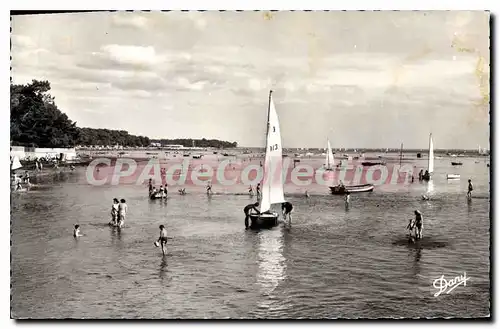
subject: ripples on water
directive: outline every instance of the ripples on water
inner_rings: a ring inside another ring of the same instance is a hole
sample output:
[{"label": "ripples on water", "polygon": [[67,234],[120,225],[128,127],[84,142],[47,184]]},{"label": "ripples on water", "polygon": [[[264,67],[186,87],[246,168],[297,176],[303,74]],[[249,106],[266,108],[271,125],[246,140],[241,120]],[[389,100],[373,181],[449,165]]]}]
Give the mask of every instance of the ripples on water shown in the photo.
[{"label": "ripples on water", "polygon": [[[292,229],[278,227],[272,230],[257,232],[244,230],[242,209],[251,199],[244,195],[203,195],[202,188],[188,190],[189,195],[170,194],[168,201],[148,201],[145,187],[131,185],[94,187],[84,184],[82,171],[44,179],[34,191],[12,195],[12,315],[17,318],[282,318],[470,317],[489,315],[489,169],[471,161],[463,163],[461,182],[447,182],[443,177],[448,169],[437,167],[431,201],[422,201],[419,195],[428,192],[428,186],[417,182],[410,186],[383,186],[368,194],[351,195],[351,206],[346,208],[341,197],[327,195],[326,187],[309,188],[311,199],[303,198],[301,189],[287,186],[288,198],[295,206]],[[420,209],[424,215],[424,237],[429,243],[420,248],[406,245],[406,226],[415,209]],[[125,227],[122,231],[106,226],[113,197],[126,198],[130,211]],[[448,295],[433,296],[432,281],[443,274],[449,278],[465,272],[471,279]],[[165,222],[171,236],[166,257],[152,244],[158,235],[158,225]],[[466,203],[465,195],[467,174],[471,176],[475,185],[474,198]],[[85,236],[76,241],[72,236],[72,226],[79,223]]]}]

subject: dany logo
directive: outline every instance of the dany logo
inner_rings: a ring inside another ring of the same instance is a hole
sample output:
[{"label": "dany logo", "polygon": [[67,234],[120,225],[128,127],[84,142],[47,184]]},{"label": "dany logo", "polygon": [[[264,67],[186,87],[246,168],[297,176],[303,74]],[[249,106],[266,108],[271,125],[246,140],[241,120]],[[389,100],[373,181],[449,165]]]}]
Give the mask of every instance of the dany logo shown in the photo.
[{"label": "dany logo", "polygon": [[467,276],[465,271],[464,274],[448,280],[445,279],[444,275],[443,275],[439,278],[433,281],[433,287],[439,290],[434,294],[434,297],[438,297],[441,293],[446,292],[447,295],[457,287],[463,284],[464,288],[466,286],[466,282],[471,278]]}]

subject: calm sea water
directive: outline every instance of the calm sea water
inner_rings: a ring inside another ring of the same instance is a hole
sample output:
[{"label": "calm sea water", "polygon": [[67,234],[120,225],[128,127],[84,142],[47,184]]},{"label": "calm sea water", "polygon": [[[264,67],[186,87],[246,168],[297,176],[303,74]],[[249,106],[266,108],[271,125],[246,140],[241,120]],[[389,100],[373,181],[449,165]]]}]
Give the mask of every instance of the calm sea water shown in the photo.
[{"label": "calm sea water", "polygon": [[[489,171],[483,159],[463,158],[464,166],[452,169],[449,158],[436,160],[431,201],[423,201],[420,196],[429,189],[428,184],[418,183],[395,186],[379,186],[371,193],[351,195],[351,206],[346,208],[342,197],[329,195],[324,186],[307,187],[312,197],[305,199],[303,189],[287,184],[284,192],[295,207],[292,226],[257,232],[244,230],[243,207],[251,201],[243,185],[240,194],[226,192],[207,197],[201,188],[188,188],[188,195],[177,195],[172,188],[167,201],[149,201],[145,186],[128,185],[96,187],[85,183],[83,169],[37,180],[38,187],[26,193],[11,194],[12,258],[12,316],[16,318],[369,318],[392,317],[476,317],[489,315],[489,270],[490,226]],[[424,214],[424,245],[419,248],[407,243],[405,227],[417,208]],[[124,229],[118,230],[108,226],[111,201],[114,197],[127,199],[129,214]],[[433,281],[443,275],[449,279],[465,272],[469,278],[466,286],[459,286],[450,293],[434,297]],[[159,224],[165,224],[171,237],[166,258],[153,244],[159,233]],[[468,203],[465,196],[469,176],[474,181],[474,198]],[[84,236],[77,240],[72,237],[72,227],[80,223]],[[461,181],[445,181],[446,173],[461,173]],[[214,192],[222,191],[221,187],[214,185]]]}]

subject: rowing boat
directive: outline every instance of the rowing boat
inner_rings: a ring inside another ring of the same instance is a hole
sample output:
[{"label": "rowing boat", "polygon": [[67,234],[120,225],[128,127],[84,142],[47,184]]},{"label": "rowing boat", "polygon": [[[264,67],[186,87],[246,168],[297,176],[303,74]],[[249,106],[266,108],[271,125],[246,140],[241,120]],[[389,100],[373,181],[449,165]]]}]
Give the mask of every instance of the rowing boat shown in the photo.
[{"label": "rowing boat", "polygon": [[342,195],[348,193],[354,193],[369,192],[373,191],[374,187],[374,185],[370,184],[364,184],[362,185],[342,186],[338,185],[338,186],[329,187],[332,194],[337,195]]}]

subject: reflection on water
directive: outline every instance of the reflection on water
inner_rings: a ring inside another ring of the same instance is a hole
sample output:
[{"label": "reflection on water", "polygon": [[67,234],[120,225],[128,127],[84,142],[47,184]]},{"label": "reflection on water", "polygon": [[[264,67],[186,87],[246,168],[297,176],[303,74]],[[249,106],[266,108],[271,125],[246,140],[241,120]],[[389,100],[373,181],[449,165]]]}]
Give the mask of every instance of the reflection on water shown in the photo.
[{"label": "reflection on water", "polygon": [[428,181],[427,186],[427,195],[430,196],[434,194],[434,183],[432,179]]},{"label": "reflection on water", "polygon": [[286,270],[285,259],[283,256],[283,232],[280,227],[269,231],[263,231],[259,233],[259,244],[258,265],[257,282],[260,288],[260,295],[264,297],[259,304],[260,307],[270,308],[272,301],[273,293],[279,283],[286,278]]}]

